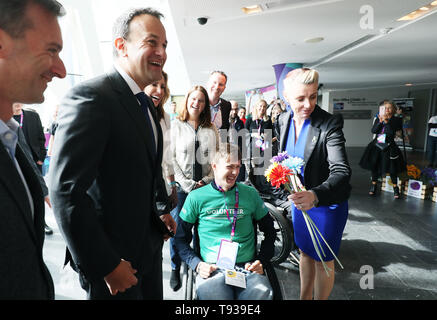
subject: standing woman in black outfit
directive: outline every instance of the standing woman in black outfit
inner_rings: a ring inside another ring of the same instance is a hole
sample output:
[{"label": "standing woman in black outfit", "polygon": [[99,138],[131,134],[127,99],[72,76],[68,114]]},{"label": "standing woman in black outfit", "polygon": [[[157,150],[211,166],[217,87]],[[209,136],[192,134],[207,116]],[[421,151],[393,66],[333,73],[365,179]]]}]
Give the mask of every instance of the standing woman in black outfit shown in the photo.
[{"label": "standing woman in black outfit", "polygon": [[[266,184],[265,178],[263,174],[264,173],[265,161],[269,162],[271,156],[265,159],[264,154],[269,155],[269,152],[271,152],[272,144],[273,127],[271,119],[267,116],[266,111],[268,105],[266,101],[261,99],[255,105],[252,113],[252,117],[247,119],[245,126],[249,133],[249,140],[250,166],[246,165],[247,170],[253,170],[255,181],[253,181],[258,189],[263,185]],[[255,169],[259,168],[260,172]],[[271,149],[268,152],[267,149]]]},{"label": "standing woman in black outfit", "polygon": [[399,200],[400,196],[399,188],[397,185],[397,178],[400,173],[406,170],[405,162],[401,152],[394,140],[397,131],[402,130],[402,119],[394,116],[396,108],[394,103],[386,100],[380,105],[380,110],[377,121],[375,121],[371,131],[377,136],[370,142],[364,152],[359,164],[364,169],[371,170],[372,182],[369,195],[373,196],[376,194],[378,178],[387,173],[389,173],[393,184],[394,198]]}]

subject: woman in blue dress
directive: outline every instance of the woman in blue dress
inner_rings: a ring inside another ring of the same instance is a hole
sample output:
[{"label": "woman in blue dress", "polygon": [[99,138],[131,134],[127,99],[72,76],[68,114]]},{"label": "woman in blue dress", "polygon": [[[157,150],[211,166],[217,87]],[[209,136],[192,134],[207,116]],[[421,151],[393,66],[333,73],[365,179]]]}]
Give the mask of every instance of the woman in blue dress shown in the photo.
[{"label": "woman in blue dress", "polygon": [[280,151],[287,151],[289,155],[302,158],[305,164],[302,176],[302,181],[307,191],[299,192],[289,196],[292,203],[292,214],[295,241],[300,250],[300,276],[301,282],[300,299],[328,299],[334,284],[334,257],[321,239],[320,241],[326,256],[322,258],[330,270],[327,274],[315,250],[302,214],[301,210],[305,210],[314,222],[333,251],[337,255],[348,214],[348,199],[351,191],[350,180],[351,172],[345,149],[345,139],[342,131],[343,125],[342,117],[328,113],[316,105],[318,92],[318,73],[314,70],[304,68],[291,71],[284,81],[284,96],[292,109],[288,112],[282,114],[278,121],[278,130],[280,134]]}]

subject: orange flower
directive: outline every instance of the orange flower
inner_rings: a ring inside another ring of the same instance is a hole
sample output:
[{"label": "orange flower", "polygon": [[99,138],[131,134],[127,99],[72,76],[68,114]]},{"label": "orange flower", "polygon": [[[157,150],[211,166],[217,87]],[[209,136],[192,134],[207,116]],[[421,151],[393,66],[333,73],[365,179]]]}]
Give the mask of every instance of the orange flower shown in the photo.
[{"label": "orange flower", "polygon": [[271,185],[277,188],[278,188],[282,185],[290,182],[289,177],[292,173],[292,172],[289,168],[285,167],[280,164],[274,164],[266,171],[266,175],[267,181],[268,181],[272,184]]},{"label": "orange flower", "polygon": [[420,177],[421,171],[414,165],[407,165],[407,175],[410,177],[414,179],[418,179]]}]

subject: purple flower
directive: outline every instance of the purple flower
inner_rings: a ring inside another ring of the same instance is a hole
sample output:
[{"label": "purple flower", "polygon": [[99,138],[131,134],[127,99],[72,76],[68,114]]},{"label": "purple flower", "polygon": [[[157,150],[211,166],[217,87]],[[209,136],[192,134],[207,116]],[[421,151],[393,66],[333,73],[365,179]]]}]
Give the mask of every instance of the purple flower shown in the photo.
[{"label": "purple flower", "polygon": [[418,182],[414,182],[410,184],[411,188],[414,190],[419,190],[420,188],[420,184]]},{"label": "purple flower", "polygon": [[285,152],[280,153],[276,156],[275,156],[270,160],[273,164],[275,162],[279,163],[289,158],[289,154],[288,156],[287,151],[283,151]]},{"label": "purple flower", "polygon": [[435,169],[427,167],[428,168],[424,168],[421,173],[421,180],[428,184],[435,186],[437,185],[437,172]]}]

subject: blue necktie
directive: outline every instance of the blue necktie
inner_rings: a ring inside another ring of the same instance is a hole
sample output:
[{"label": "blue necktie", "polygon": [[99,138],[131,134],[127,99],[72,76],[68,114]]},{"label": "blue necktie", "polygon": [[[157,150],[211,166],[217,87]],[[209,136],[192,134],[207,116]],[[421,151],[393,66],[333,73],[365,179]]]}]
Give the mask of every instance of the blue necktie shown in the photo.
[{"label": "blue necktie", "polygon": [[155,138],[151,121],[152,121],[149,116],[149,110],[148,112],[149,105],[149,101],[144,92],[141,92],[136,94],[136,96],[140,103],[142,109],[145,115],[146,119],[152,139],[152,145],[154,153],[155,155],[156,153],[156,149]]}]

